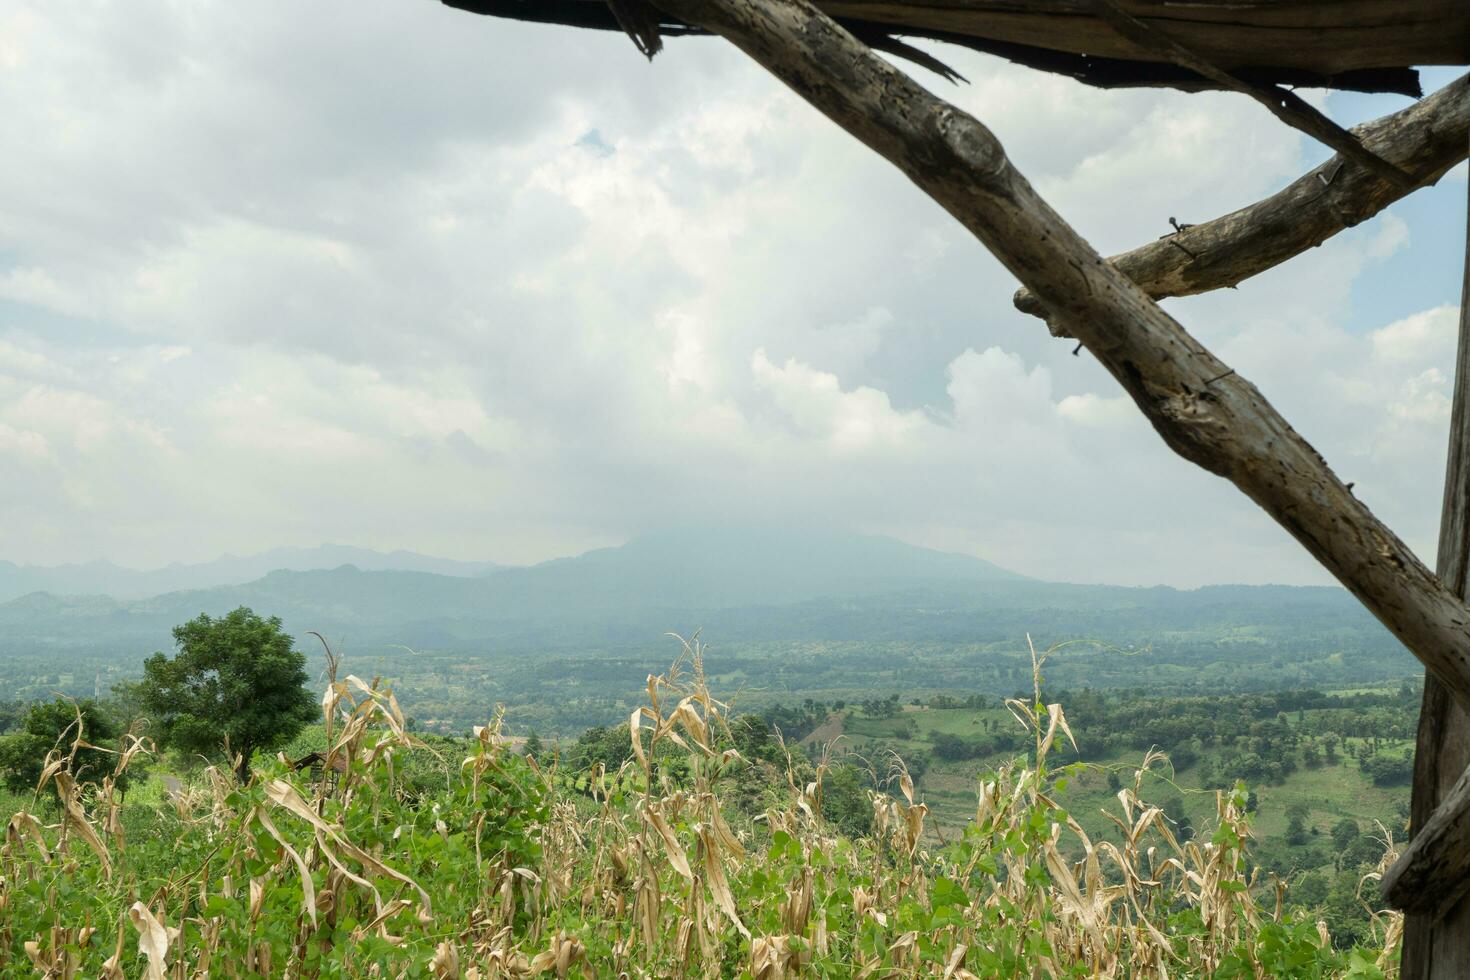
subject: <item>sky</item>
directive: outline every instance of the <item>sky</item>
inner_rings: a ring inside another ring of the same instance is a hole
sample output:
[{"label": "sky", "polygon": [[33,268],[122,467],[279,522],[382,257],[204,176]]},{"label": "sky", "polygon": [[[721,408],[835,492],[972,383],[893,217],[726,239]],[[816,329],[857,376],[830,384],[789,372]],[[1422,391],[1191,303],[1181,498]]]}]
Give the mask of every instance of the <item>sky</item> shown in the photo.
[{"label": "sky", "polygon": [[[1023,573],[1056,580],[1140,584],[1327,581],[1312,559],[1231,486],[1172,455],[1098,364],[1010,305],[1015,282],[979,244],[895,172],[718,39],[674,39],[651,65],[621,36],[483,19],[421,0],[93,0],[63,4],[0,0],[0,532],[0,559],[39,564],[105,559],[140,567],[326,541],[524,563],[613,544],[671,523],[824,523],[978,555]],[[1465,166],[1376,219],[1236,289],[1165,304],[1189,329],[1259,387],[1427,562],[1434,554],[1464,238]],[[1043,195],[1106,255],[1266,196],[1329,154],[1239,95],[1097,90],[961,50],[930,46],[970,80],[957,87],[912,68],[919,80],[988,124]],[[1402,97],[1317,96],[1334,119],[1351,124],[1408,104]],[[1425,72],[1427,90],[1455,77],[1444,69]]]}]

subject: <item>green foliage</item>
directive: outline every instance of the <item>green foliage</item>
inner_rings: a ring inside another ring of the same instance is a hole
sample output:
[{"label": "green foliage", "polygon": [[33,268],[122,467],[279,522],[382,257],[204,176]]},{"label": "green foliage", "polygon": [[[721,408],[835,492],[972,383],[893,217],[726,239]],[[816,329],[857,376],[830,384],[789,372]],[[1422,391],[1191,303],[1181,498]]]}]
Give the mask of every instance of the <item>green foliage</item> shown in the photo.
[{"label": "green foliage", "polygon": [[822,815],[843,833],[854,838],[869,834],[873,826],[874,810],[871,800],[873,785],[871,777],[864,771],[852,765],[840,764],[830,769],[823,783],[821,806]]},{"label": "green foliage", "polygon": [[[1255,816],[1256,838],[1252,853],[1263,874],[1294,882],[1314,868],[1329,877],[1346,868],[1360,876],[1374,870],[1387,848],[1387,838],[1396,834],[1402,845],[1408,794],[1400,787],[1374,785],[1363,760],[1407,757],[1418,699],[1414,689],[1384,688],[1340,692],[1290,691],[1183,698],[1138,691],[1073,691],[1051,695],[1067,705],[1067,717],[1088,764],[1069,782],[1067,808],[1094,841],[1121,842],[1121,833],[1102,813],[1115,803],[1131,765],[1149,748],[1166,745],[1170,766],[1161,763],[1144,778],[1144,791],[1164,802],[1179,799],[1170,816],[1185,817],[1197,836],[1209,824],[1212,792],[1232,786],[1237,766],[1254,772],[1244,809]],[[956,826],[973,813],[972,789],[975,770],[1003,765],[1020,747],[1011,715],[1003,708],[960,706],[957,698],[933,698],[928,709],[904,711],[901,718],[875,719],[858,710],[832,720],[823,731],[866,758],[882,758],[892,750],[914,765],[917,785],[943,826]],[[1357,900],[1338,909],[1340,936],[1358,935],[1369,920],[1369,907]],[[1346,817],[1360,827],[1362,840],[1344,848],[1332,841],[1330,830]],[[898,729],[898,721],[917,721],[918,735],[912,738]],[[975,748],[995,739],[995,750],[972,758]],[[1316,765],[1308,765],[1309,750],[1316,751]],[[1337,762],[1325,761],[1330,746]],[[1194,753],[1194,765],[1181,766]]]},{"label": "green foliage", "polygon": [[1174,767],[1176,772],[1182,772],[1188,770],[1197,762],[1199,755],[1192,740],[1186,740],[1175,744],[1168,752],[1169,758]]},{"label": "green foliage", "polygon": [[569,764],[576,769],[591,769],[600,764],[607,772],[614,772],[633,757],[627,723],[613,727],[593,726],[585,731],[567,751],[566,757]]},{"label": "green foliage", "polygon": [[1377,786],[1391,786],[1406,785],[1411,782],[1413,773],[1412,759],[1402,756],[1378,754],[1364,759],[1361,764],[1363,769]]},{"label": "green foliage", "polygon": [[1361,831],[1356,821],[1349,817],[1344,817],[1333,826],[1331,835],[1335,845],[1340,851],[1344,851],[1361,836]]},{"label": "green foliage", "polygon": [[1347,868],[1373,867],[1380,861],[1384,850],[1383,842],[1369,835],[1358,835],[1346,848],[1341,851],[1340,858],[1342,865]]},{"label": "green foliage", "polygon": [[880,699],[869,699],[863,702],[861,708],[864,713],[875,718],[890,718],[896,716],[900,709],[898,694],[893,694],[886,698]]},{"label": "green foliage", "polygon": [[294,649],[278,618],[263,619],[243,606],[217,619],[204,614],[172,631],[179,652],[173,659],[159,652],[144,662],[144,677],[137,690],[140,703],[155,721],[154,734],[161,744],[186,752],[215,757],[226,751],[239,757],[236,774],[243,783],[248,777],[252,753],[280,748],[318,714],[314,700],[303,686],[307,679],[304,655]]},{"label": "green foliage", "polygon": [[[932,751],[936,758],[947,761],[965,761],[1009,754],[1022,747],[1022,742],[1013,732],[1005,731],[967,737],[946,731],[936,731],[931,735]],[[915,737],[915,732],[904,733],[909,738]]]},{"label": "green foliage", "polygon": [[[1071,650],[1048,667],[1048,680],[1065,702],[1081,687],[1123,694],[1146,682],[1149,698],[1320,688],[1397,687],[1404,677],[1422,678],[1422,669],[1384,629],[1339,590],[1204,589],[1193,592],[1021,584],[992,595],[929,594],[825,600],[778,609],[724,610],[711,625],[721,636],[720,674],[710,680],[722,689],[741,690],[742,709],[760,714],[775,701],[852,706],[897,695],[904,705],[917,698],[936,708],[993,706],[1029,682],[1029,664],[1021,635],[1041,622],[1052,636],[1091,636],[1105,645]],[[457,733],[483,721],[485,706],[502,702],[519,731],[533,727],[544,737],[574,738],[588,726],[618,724],[641,696],[651,660],[647,640],[670,622],[662,609],[655,629],[611,625],[605,615],[587,614],[580,625],[567,620],[572,610],[559,600],[554,616],[532,625],[517,611],[513,636],[464,636],[462,626],[488,623],[480,598],[450,619],[426,619],[426,600],[403,575],[322,572],[323,607],[308,612],[292,578],[270,579],[270,589],[249,591],[251,606],[294,610],[287,631],[311,628],[352,636],[355,671],[391,679],[398,699],[424,732]],[[54,690],[81,698],[137,676],[137,651],[158,649],[172,626],[201,611],[221,616],[239,599],[179,595],[171,606],[138,608],[121,618],[114,603],[67,600],[49,611],[0,610],[0,699],[49,697]],[[409,623],[372,638],[365,623],[326,619],[360,601],[377,616],[385,605],[411,612]],[[1150,743],[1167,749],[1187,735],[1149,730]],[[799,741],[812,731],[782,719],[779,726],[788,740]],[[377,582],[369,596],[355,596],[353,583]],[[316,676],[318,652],[307,646],[310,675]],[[813,728],[826,719],[826,710],[809,718]]]},{"label": "green foliage", "polygon": [[[1172,976],[1379,977],[1395,952],[1383,948],[1384,924],[1343,920],[1342,951],[1323,941],[1314,914],[1274,914],[1252,894],[1243,787],[1219,796],[1217,820],[1201,831],[1209,846],[1179,839],[1127,785],[1116,817],[1127,824],[1130,844],[1093,853],[1104,865],[1074,864],[1061,846],[1077,832],[1060,804],[1082,767],[1051,768],[1040,737],[1032,756],[981,776],[976,818],[941,845],[925,829],[927,810],[902,780],[896,797],[878,793],[856,769],[795,761],[785,777],[728,751],[729,740],[764,746],[748,725],[724,725],[724,707],[701,690],[661,679],[661,707],[641,716],[642,755],[621,771],[641,777],[618,783],[580,771],[543,770],[509,749],[496,721],[469,738],[428,743],[411,734],[386,693],[334,687],[334,736],[319,729],[303,737],[351,760],[344,771],[322,778],[264,761],[260,778],[244,786],[207,771],[175,805],[129,804],[115,823],[91,814],[95,848],[73,826],[68,842],[22,813],[11,824],[26,831],[0,852],[0,961],[31,964],[55,976],[213,974],[224,977],[456,976],[474,964],[483,975],[812,977],[889,976],[1068,977],[1144,975],[1166,960]],[[760,821],[725,823],[729,782],[758,773],[770,792]],[[1322,888],[1334,931],[1344,878]],[[138,935],[155,921],[161,940],[151,964]],[[1036,704],[1037,736],[1055,714]]]},{"label": "green foliage", "polygon": [[1316,870],[1305,874],[1291,887],[1290,896],[1293,901],[1309,907],[1314,907],[1319,905],[1326,899],[1328,886],[1328,877],[1324,871]]},{"label": "green foliage", "polygon": [[744,759],[753,763],[762,762],[777,766],[784,765],[788,756],[783,737],[778,739],[777,730],[759,716],[744,714],[729,721],[728,729],[731,743]]},{"label": "green foliage", "polygon": [[1173,826],[1175,837],[1182,841],[1187,841],[1193,839],[1195,834],[1191,818],[1185,810],[1182,801],[1178,796],[1168,800],[1163,807],[1163,814]]},{"label": "green foliage", "polygon": [[[48,754],[55,750],[63,756],[72,755],[71,772],[79,781],[98,781],[112,771],[115,757],[105,749],[117,750],[122,728],[92,699],[75,702],[58,699],[32,705],[20,720],[20,731],[0,738],[0,779],[8,790],[18,793],[29,792],[37,787]],[[117,781],[118,790],[126,789],[128,774],[123,774]]]},{"label": "green foliage", "polygon": [[[1191,868],[1204,846],[1227,847],[1227,881],[1207,922],[1187,890],[1155,892],[1146,915],[1168,940],[1173,975],[1380,976],[1384,924],[1370,915],[1357,890],[1385,849],[1369,828],[1389,808],[1371,773],[1401,758],[1412,730],[1413,688],[1332,694],[1312,690],[1185,697],[1116,689],[1059,692],[1074,732],[1101,767],[1010,762],[1030,742],[992,694],[922,694],[973,673],[991,690],[1015,691],[1032,667],[979,648],[951,661],[931,650],[891,648],[851,657],[823,646],[807,658],[743,654],[725,676],[732,686],[776,674],[789,691],[840,676],[841,696],[807,697],[789,706],[747,697],[741,702],[764,717],[719,715],[707,747],[667,717],[642,729],[647,768],[633,758],[628,691],[645,691],[646,657],[586,661],[510,658],[483,687],[441,685],[490,674],[456,656],[432,655],[413,662],[412,707],[431,732],[505,693],[529,710],[516,729],[567,733],[582,718],[617,719],[529,762],[493,740],[363,732],[346,773],[287,773],[260,756],[265,779],[239,790],[196,772],[183,813],[137,793],[120,810],[111,877],[77,834],[49,866],[21,839],[22,863],[0,868],[15,926],[0,923],[0,961],[19,955],[24,937],[41,937],[41,953],[75,944],[81,976],[97,974],[114,941],[105,929],[84,941],[78,923],[116,922],[136,897],[183,933],[176,946],[192,965],[211,941],[219,964],[270,953],[260,975],[427,975],[446,942],[476,964],[498,949],[511,973],[557,949],[597,973],[694,974],[683,954],[732,976],[779,952],[791,972],[850,977],[855,963],[875,964],[879,975],[934,974],[960,943],[969,946],[962,965],[979,976],[1090,976],[1094,962],[1074,953],[1084,943],[1062,884],[1063,868],[1080,874],[1074,826],[1139,861],[1101,809],[1120,819],[1118,795],[1155,797],[1167,818],[1139,832],[1138,840]],[[410,876],[432,900],[432,924],[408,884],[340,852],[344,867],[382,895],[410,901],[376,929],[363,929],[385,908],[323,857],[317,833],[264,792],[273,779],[289,787],[380,865]],[[820,767],[778,743],[771,727],[820,747],[847,729],[838,749],[876,760],[903,756],[916,783],[914,799],[878,792],[868,772],[839,762]],[[734,908],[753,935],[747,940],[718,909],[703,856],[714,809],[722,808],[746,852],[723,860]],[[1255,863],[1295,880],[1280,920],[1268,914],[1275,896],[1247,887]],[[655,934],[633,936],[637,884],[653,880],[659,893]],[[331,750],[334,738],[316,724],[285,747],[290,757]],[[1169,746],[1174,763],[1137,778],[1127,763],[1154,746]],[[1114,955],[1137,956],[1148,936],[1136,924],[1110,933]],[[140,690],[117,686],[114,712],[127,719],[147,709]],[[1215,793],[1244,769],[1259,788],[1224,793],[1227,817],[1210,812]],[[1344,849],[1326,831],[1351,812],[1362,832]],[[1132,875],[1106,864],[1101,884],[1153,878],[1158,865]],[[812,897],[803,929],[788,920],[808,878]],[[326,925],[310,925],[302,909],[309,889],[317,893]],[[142,974],[132,932],[125,932],[125,972]],[[251,920],[245,881],[264,883],[258,918]],[[942,848],[923,821],[932,806],[951,845]],[[1174,650],[1178,665],[1235,653]],[[975,824],[977,770],[991,809]],[[670,865],[672,846],[685,852],[693,882]],[[1253,841],[1246,814],[1258,810],[1264,839]],[[307,889],[286,844],[310,864]],[[673,846],[648,821],[665,814]],[[1079,678],[1106,661],[1084,661],[1070,675]],[[1075,759],[1058,734],[1054,756]],[[1325,945],[1314,924],[1325,920],[1332,942]]]}]

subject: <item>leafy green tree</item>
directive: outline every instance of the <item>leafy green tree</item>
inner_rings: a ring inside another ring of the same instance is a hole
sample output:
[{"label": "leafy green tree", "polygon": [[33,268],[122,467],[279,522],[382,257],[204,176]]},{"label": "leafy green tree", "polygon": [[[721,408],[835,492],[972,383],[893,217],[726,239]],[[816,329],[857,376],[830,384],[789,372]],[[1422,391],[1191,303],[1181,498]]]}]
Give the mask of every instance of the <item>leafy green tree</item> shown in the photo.
[{"label": "leafy green tree", "polygon": [[1328,890],[1328,880],[1322,871],[1316,870],[1305,874],[1296,884],[1291,887],[1289,894],[1293,900],[1307,906],[1315,906],[1320,904],[1326,899]]},{"label": "leafy green tree", "polygon": [[[74,703],[59,699],[32,705],[22,719],[19,733],[0,737],[0,779],[12,792],[24,792],[35,788],[43,769],[46,756],[54,747],[67,754],[79,735],[84,742],[105,748],[116,746],[121,732],[119,727],[95,701],[89,699]],[[99,781],[113,770],[117,757],[101,748],[80,747],[74,757],[72,775],[79,781]],[[118,779],[117,788],[125,790],[127,777],[126,773]],[[76,727],[80,715],[81,731]]]},{"label": "leafy green tree", "polygon": [[775,764],[784,764],[785,753],[769,725],[759,716],[746,714],[738,716],[729,723],[729,730],[735,747],[748,762],[766,761]]},{"label": "leafy green tree", "polygon": [[1336,848],[1340,851],[1346,850],[1359,836],[1361,832],[1357,822],[1349,817],[1345,817],[1333,826],[1331,833]]},{"label": "leafy green tree", "polygon": [[1293,846],[1299,846],[1306,843],[1309,835],[1303,818],[1298,814],[1293,814],[1290,818],[1285,837],[1286,842]]},{"label": "leafy green tree", "polygon": [[951,733],[940,732],[934,734],[932,740],[935,755],[941,759],[950,761],[974,759],[986,755],[991,747],[982,740],[970,740]]},{"label": "leafy green tree", "polygon": [[314,699],[306,689],[305,655],[295,649],[277,616],[265,620],[244,606],[218,619],[204,614],[172,630],[179,653],[172,659],[160,652],[146,660],[138,693],[144,709],[155,719],[155,734],[161,743],[185,751],[212,755],[226,749],[240,757],[235,772],[242,783],[249,781],[251,754],[281,747],[300,732],[319,712]]},{"label": "leafy green tree", "polygon": [[524,744],[524,755],[529,758],[534,758],[541,754],[544,750],[543,743],[536,731],[533,728],[529,733]]},{"label": "leafy green tree", "polygon": [[1198,758],[1198,753],[1191,741],[1181,741],[1172,748],[1168,753],[1170,760],[1173,764],[1176,772],[1182,772],[1194,765]]},{"label": "leafy green tree", "polygon": [[568,762],[576,769],[590,769],[600,762],[608,773],[616,772],[622,764],[633,757],[629,725],[624,723],[613,727],[594,726],[584,731],[567,752]]},{"label": "leafy green tree", "polygon": [[1365,941],[1370,932],[1370,925],[1362,913],[1362,901],[1359,896],[1360,880],[1356,870],[1349,870],[1337,874],[1330,883],[1324,903],[1324,919],[1335,943],[1342,949]]},{"label": "leafy green tree", "polygon": [[862,770],[847,764],[835,765],[828,773],[822,787],[822,814],[845,834],[856,837],[865,835],[872,830],[873,807],[869,793],[872,787],[872,780]]},{"label": "leafy green tree", "polygon": [[1346,868],[1356,867],[1360,865],[1375,865],[1382,858],[1384,850],[1384,844],[1369,834],[1359,834],[1341,853],[1342,866]]},{"label": "leafy green tree", "polygon": [[25,704],[20,701],[0,701],[0,734],[8,732],[14,727],[18,727],[25,715],[27,710]]},{"label": "leafy green tree", "polygon": [[143,706],[139,691],[139,680],[121,680],[113,683],[104,703],[108,714],[113,718],[125,729],[141,719],[146,719],[146,711]]},{"label": "leafy green tree", "polygon": [[1412,760],[1405,757],[1377,755],[1363,760],[1361,767],[1370,777],[1376,786],[1385,786],[1406,785],[1411,781],[1413,772]]}]

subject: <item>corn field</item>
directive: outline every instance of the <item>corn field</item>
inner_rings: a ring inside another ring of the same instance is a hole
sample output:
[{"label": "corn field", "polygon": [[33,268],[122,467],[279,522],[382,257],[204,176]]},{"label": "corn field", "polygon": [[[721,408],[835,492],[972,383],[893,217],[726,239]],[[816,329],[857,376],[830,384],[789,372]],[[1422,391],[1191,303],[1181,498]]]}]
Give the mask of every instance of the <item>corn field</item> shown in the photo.
[{"label": "corn field", "polygon": [[[1323,926],[1293,909],[1284,886],[1252,873],[1244,787],[1217,795],[1217,825],[1194,840],[1178,840],[1160,808],[1141,798],[1142,772],[1165,762],[1151,753],[1108,815],[1118,832],[1094,841],[1058,802],[1075,767],[1047,768],[1051,746],[1071,737],[1061,705],[1042,703],[1038,657],[1036,698],[1008,703],[1035,739],[1028,757],[977,779],[975,817],[960,833],[937,837],[903,763],[893,759],[886,792],[872,791],[873,830],[861,839],[846,838],[821,816],[826,757],[811,762],[794,752],[772,773],[765,812],[732,812],[727,783],[750,764],[732,745],[728,708],[708,691],[696,640],[668,673],[648,678],[647,702],[630,717],[631,762],[620,771],[569,772],[513,753],[497,716],[475,731],[459,759],[432,750],[408,731],[393,692],[351,676],[331,680],[321,704],[329,748],[320,767],[295,771],[284,758],[261,764],[249,786],[240,786],[222,764],[172,793],[165,807],[123,806],[115,779],[156,749],[138,732],[116,747],[116,771],[96,784],[78,784],[69,768],[86,732],[51,753],[30,807],[11,815],[0,851],[0,972],[7,976],[144,978],[229,977],[745,977],[762,980],[796,977],[1393,977],[1400,923],[1392,914],[1374,914],[1376,949],[1334,950]],[[432,773],[410,786],[403,773],[410,764]],[[1377,894],[1370,875],[1361,892],[1366,903]]]}]

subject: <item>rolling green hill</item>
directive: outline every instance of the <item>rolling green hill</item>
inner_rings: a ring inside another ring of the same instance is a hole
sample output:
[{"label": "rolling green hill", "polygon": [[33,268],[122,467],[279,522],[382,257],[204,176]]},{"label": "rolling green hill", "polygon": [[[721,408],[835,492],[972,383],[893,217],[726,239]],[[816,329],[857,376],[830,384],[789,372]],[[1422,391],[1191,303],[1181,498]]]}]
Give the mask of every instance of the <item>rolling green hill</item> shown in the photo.
[{"label": "rolling green hill", "polygon": [[672,530],[573,558],[471,576],[354,567],[272,572],[252,581],[134,599],[35,593],[0,605],[0,699],[44,696],[54,690],[88,695],[136,672],[144,656],[171,646],[170,629],[202,613],[220,615],[242,604],[277,617],[316,655],[318,644],[305,633],[318,630],[347,651],[350,670],[392,678],[408,711],[437,730],[456,731],[483,721],[492,704],[505,703],[520,723],[559,735],[626,716],[649,675],[669,663],[667,631],[703,632],[716,649],[721,684],[753,706],[784,698],[856,699],[898,692],[906,697],[953,691],[1010,694],[1029,683],[1026,635],[1042,645],[1073,638],[1097,641],[1053,661],[1051,679],[1067,687],[1123,688],[1145,684],[1157,691],[1258,690],[1393,682],[1420,674],[1414,660],[1344,590],[1333,588],[1219,586],[1190,590],[1063,584],[1026,579],[977,558],[934,551],[883,538],[808,529],[736,529]]}]

